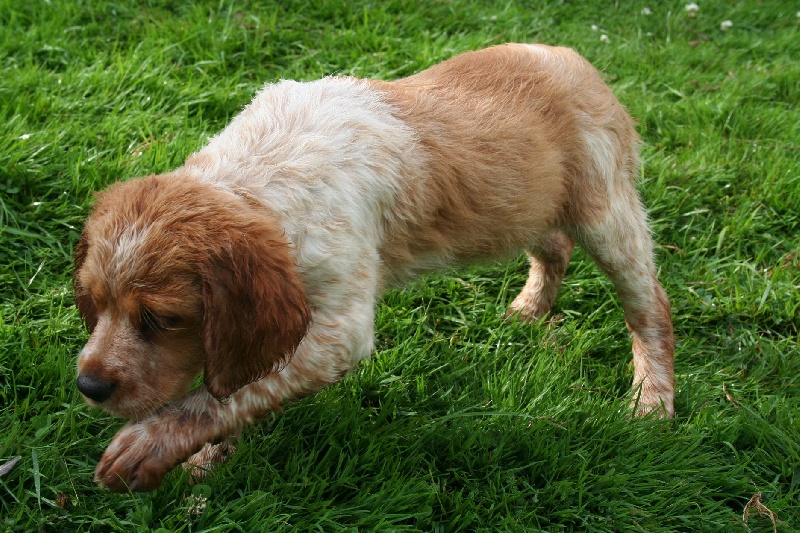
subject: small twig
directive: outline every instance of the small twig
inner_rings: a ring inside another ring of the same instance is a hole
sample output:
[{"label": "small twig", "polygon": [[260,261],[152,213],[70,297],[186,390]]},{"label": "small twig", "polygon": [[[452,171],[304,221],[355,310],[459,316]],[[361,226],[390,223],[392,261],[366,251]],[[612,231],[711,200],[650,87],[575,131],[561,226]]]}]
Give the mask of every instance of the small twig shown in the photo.
[{"label": "small twig", "polygon": [[738,409],[739,407],[737,403],[734,399],[733,397],[728,391],[723,381],[722,388],[724,393],[727,399],[733,406],[734,407]]},{"label": "small twig", "polygon": [[746,505],[745,505],[742,517],[744,523],[746,524],[752,515],[765,515],[769,517],[772,522],[774,532],[777,532],[777,515],[763,504],[761,501],[762,492],[758,492],[757,494],[753,495]]},{"label": "small twig", "polygon": [[685,251],[680,248],[676,246],[672,245],[661,245],[662,248],[678,252],[681,255],[685,255]]}]

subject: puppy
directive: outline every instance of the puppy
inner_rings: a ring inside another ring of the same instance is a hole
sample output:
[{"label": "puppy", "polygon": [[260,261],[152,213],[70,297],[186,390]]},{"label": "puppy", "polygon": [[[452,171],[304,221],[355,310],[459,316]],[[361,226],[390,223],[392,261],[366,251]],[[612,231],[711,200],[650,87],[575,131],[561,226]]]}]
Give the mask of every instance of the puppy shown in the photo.
[{"label": "puppy", "polygon": [[[165,474],[182,460],[202,467],[226,454],[225,443],[251,421],[338,380],[372,351],[375,305],[382,292],[430,270],[526,252],[530,259],[530,277],[508,312],[535,321],[550,311],[577,241],[611,279],[617,291],[633,341],[635,410],[673,416],[673,337],[669,301],[657,279],[646,216],[634,184],[639,163],[634,123],[592,66],[572,50],[539,45],[509,44],[460,55],[412,76],[392,82],[335,77],[304,83],[286,81],[266,86],[224,131],[172,172],[116,184],[98,197],[77,247],[74,278],[77,305],[92,335],[79,355],[77,386],[89,403],[131,420],[115,437],[97,467],[95,480],[115,491],[158,488]],[[202,386],[189,390],[202,373]]]}]

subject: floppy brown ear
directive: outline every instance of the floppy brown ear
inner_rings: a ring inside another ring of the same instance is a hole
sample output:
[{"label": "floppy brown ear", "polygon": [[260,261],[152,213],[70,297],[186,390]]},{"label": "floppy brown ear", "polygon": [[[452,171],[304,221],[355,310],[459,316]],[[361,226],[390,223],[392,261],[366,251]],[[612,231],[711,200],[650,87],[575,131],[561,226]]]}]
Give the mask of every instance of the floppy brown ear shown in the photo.
[{"label": "floppy brown ear", "polygon": [[249,227],[228,233],[220,250],[216,250],[201,274],[203,281],[204,314],[205,384],[210,393],[218,399],[226,398],[245,385],[261,378],[278,368],[290,358],[306,333],[311,317],[305,294],[298,278],[288,244]]},{"label": "floppy brown ear", "polygon": [[98,320],[97,311],[93,301],[85,288],[81,285],[78,274],[80,269],[85,262],[88,251],[88,240],[85,228],[75,248],[74,255],[73,286],[74,298],[78,309],[86,324],[87,328],[90,333],[94,330]]}]

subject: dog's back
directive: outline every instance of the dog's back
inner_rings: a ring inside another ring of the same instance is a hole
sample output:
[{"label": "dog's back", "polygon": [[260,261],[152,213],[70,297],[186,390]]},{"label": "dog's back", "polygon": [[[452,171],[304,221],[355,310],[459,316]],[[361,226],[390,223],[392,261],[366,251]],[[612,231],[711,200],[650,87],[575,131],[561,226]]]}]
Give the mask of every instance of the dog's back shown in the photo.
[{"label": "dog's back", "polygon": [[370,81],[395,108],[397,116],[415,131],[419,156],[425,160],[421,172],[403,176],[404,184],[382,254],[391,272],[424,270],[431,257],[468,261],[501,257],[533,245],[541,236],[557,226],[589,221],[606,208],[609,194],[614,194],[616,180],[623,180],[622,187],[631,189],[638,162],[638,138],[630,118],[591,64],[570,49],[537,45],[509,44],[460,55],[407,78],[391,82]]}]

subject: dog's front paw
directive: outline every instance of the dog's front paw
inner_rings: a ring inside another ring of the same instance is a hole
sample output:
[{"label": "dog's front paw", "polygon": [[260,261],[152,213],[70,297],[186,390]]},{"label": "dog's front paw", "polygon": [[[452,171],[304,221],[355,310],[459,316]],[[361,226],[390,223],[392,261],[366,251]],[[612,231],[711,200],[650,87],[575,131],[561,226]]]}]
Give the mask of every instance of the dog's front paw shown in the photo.
[{"label": "dog's front paw", "polygon": [[216,444],[206,443],[201,450],[190,457],[183,465],[184,471],[190,472],[190,483],[198,483],[215,471],[221,464],[225,463],[236,450],[234,444],[237,438],[229,437],[226,441]]},{"label": "dog's front paw", "polygon": [[179,445],[175,435],[162,426],[144,421],[130,422],[118,432],[104,453],[95,471],[95,481],[115,492],[138,491],[150,491],[159,487],[166,473],[187,457],[194,450],[185,450]]}]

